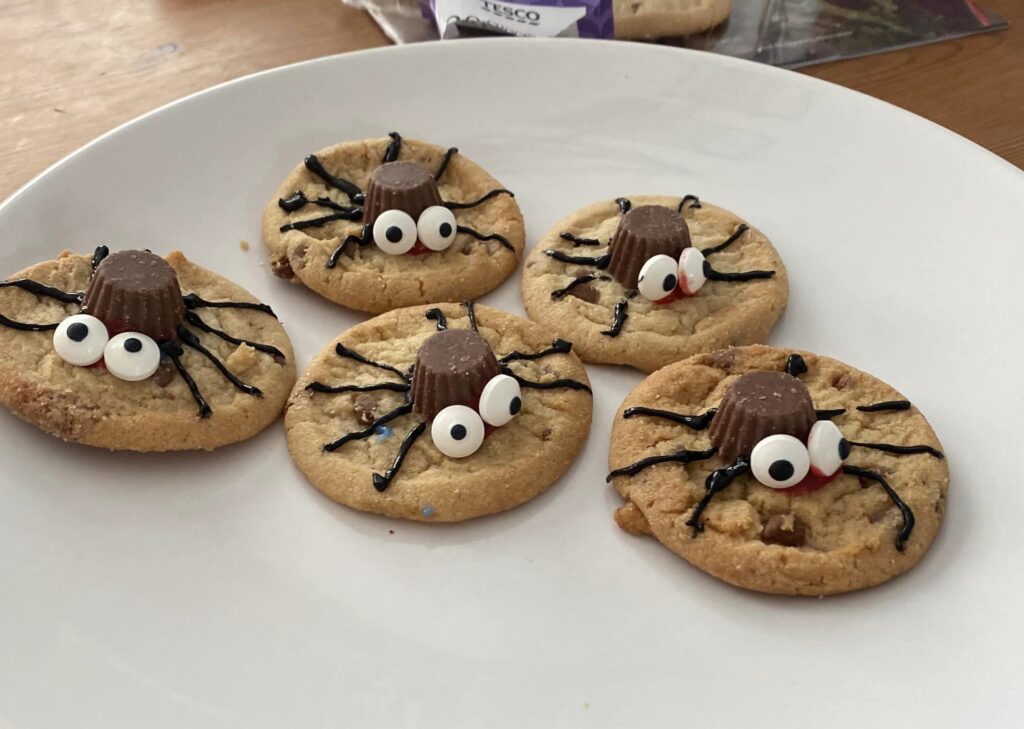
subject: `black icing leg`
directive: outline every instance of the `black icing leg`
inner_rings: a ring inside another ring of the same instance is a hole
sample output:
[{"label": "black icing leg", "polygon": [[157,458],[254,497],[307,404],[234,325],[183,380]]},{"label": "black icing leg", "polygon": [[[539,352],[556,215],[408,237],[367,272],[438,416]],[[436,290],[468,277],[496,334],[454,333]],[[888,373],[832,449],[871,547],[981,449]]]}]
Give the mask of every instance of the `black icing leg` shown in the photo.
[{"label": "black icing leg", "polygon": [[785,367],[785,372],[791,376],[798,377],[808,371],[808,367],[806,362],[800,354],[794,353],[787,358],[787,361]]},{"label": "black icing leg", "polygon": [[242,381],[236,376],[222,363],[218,357],[205,347],[194,333],[184,327],[179,327],[177,332],[180,340],[187,346],[198,352],[208,359],[227,380],[239,390],[253,396],[262,397],[262,391],[258,388]]},{"label": "black icing leg", "polygon": [[443,331],[447,329],[447,320],[443,311],[438,308],[432,308],[426,312],[425,317],[429,320],[436,321],[436,326],[438,332]]},{"label": "black icing leg", "polygon": [[60,323],[29,323],[21,322],[10,319],[0,313],[0,325],[19,331],[31,331],[36,332],[51,331],[56,330]]},{"label": "black icing leg", "polygon": [[925,445],[899,445],[884,443],[875,443],[848,441],[850,446],[859,447],[875,450],[897,455],[927,454],[939,459],[944,459],[944,454],[931,446]]},{"label": "black icing leg", "polygon": [[706,492],[685,524],[693,529],[693,536],[696,536],[703,531],[704,526],[701,520],[703,513],[716,495],[725,489],[737,478],[750,470],[749,462],[742,456],[731,466],[716,470],[708,476],[705,483]]},{"label": "black icing leg", "polygon": [[416,441],[426,429],[426,422],[421,422],[412,429],[403,440],[401,444],[395,460],[390,468],[382,475],[374,473],[372,478],[374,487],[378,492],[382,492],[387,489],[403,463],[406,456]]},{"label": "black icing leg", "polygon": [[630,200],[626,198],[616,198],[615,202],[619,208],[620,214],[625,215],[631,210],[632,204]]},{"label": "black icing leg", "polygon": [[649,416],[664,419],[687,427],[696,431],[701,431],[708,427],[717,412],[717,408],[712,408],[700,415],[685,415],[663,410],[641,407],[631,407],[624,411],[623,417],[627,419],[640,416]]},{"label": "black icing leg", "polygon": [[602,281],[610,281],[611,277],[603,275],[587,274],[576,277],[573,281],[563,288],[552,291],[551,296],[552,300],[560,300],[573,291],[577,287],[593,281],[601,280]]},{"label": "black icing leg", "polygon": [[17,288],[39,296],[50,298],[65,303],[76,304],[80,304],[84,297],[84,293],[74,292],[68,292],[28,279],[15,279],[17,280],[4,281],[0,282],[0,288]]},{"label": "black icing leg", "polygon": [[291,230],[302,230],[314,227],[321,227],[331,222],[340,220],[353,221],[357,221],[362,219],[363,211],[359,208],[346,209],[324,216],[287,223],[279,228],[280,232],[287,232]]},{"label": "black icing leg", "polygon": [[451,159],[454,154],[458,153],[458,148],[452,147],[447,149],[434,175],[435,181],[439,182],[447,169],[448,166]]},{"label": "black icing leg", "polygon": [[466,300],[463,304],[467,310],[467,314],[472,332],[473,331],[479,333],[475,310],[475,302],[471,300]]},{"label": "black icing leg", "polygon": [[495,240],[501,243],[502,246],[510,250],[515,250],[513,245],[504,237],[497,233],[485,234],[479,232],[467,226],[457,225],[456,228],[459,233],[464,233],[469,235],[480,241],[486,241]]},{"label": "black icing leg", "polygon": [[602,245],[601,241],[591,238],[586,238],[578,237],[571,233],[567,232],[560,233],[560,238],[567,241],[572,242],[575,247],[584,246],[597,246]]},{"label": "black icing leg", "polygon": [[710,459],[716,454],[716,448],[710,448],[702,451],[694,451],[682,449],[669,454],[647,457],[628,466],[611,471],[605,479],[609,483],[613,478],[621,476],[632,476],[649,467],[663,463],[678,463],[685,464]]},{"label": "black icing leg", "polygon": [[628,301],[623,299],[614,307],[614,316],[611,328],[602,332],[602,334],[612,337],[618,336],[621,332],[624,324],[628,316]]},{"label": "black icing leg", "polygon": [[410,390],[410,385],[406,383],[384,382],[367,385],[347,385],[333,386],[318,382],[313,382],[306,386],[306,390],[314,392],[332,394],[351,392],[389,391],[406,393]]},{"label": "black icing leg", "polygon": [[402,136],[397,132],[391,131],[388,136],[392,139],[391,140],[382,159],[382,164],[396,161],[398,158],[400,153],[402,142]]},{"label": "black icing leg", "polygon": [[340,190],[350,197],[353,203],[360,204],[364,202],[365,196],[357,185],[343,178],[335,176],[328,172],[319,159],[314,153],[306,157],[304,161],[305,167],[324,182],[330,186]]},{"label": "black icing leg", "polygon": [[235,337],[209,325],[197,314],[193,311],[185,311],[185,318],[188,323],[206,333],[212,334],[220,338],[233,344],[240,345],[245,344],[261,352],[282,360],[285,358],[283,353],[277,348],[271,345],[252,341]]},{"label": "black icing leg", "polygon": [[915,525],[915,518],[912,510],[898,495],[881,475],[876,472],[850,465],[844,465],[842,469],[844,473],[873,481],[881,486],[902,515],[903,525],[896,539],[896,548],[902,552],[908,539],[912,532]]},{"label": "black icing leg", "polygon": [[732,282],[744,282],[761,279],[766,279],[774,277],[775,271],[757,270],[742,272],[721,272],[712,268],[709,262],[705,259],[703,268],[706,279],[710,280]]},{"label": "black icing leg", "polygon": [[99,245],[94,251],[91,261],[91,267],[94,272],[101,262],[108,257],[110,252],[108,247],[104,245]]},{"label": "black icing leg", "polygon": [[724,242],[712,247],[701,249],[701,253],[706,257],[724,250],[734,243],[748,231],[750,227],[745,224],[741,224]]},{"label": "black icing leg", "polygon": [[590,387],[583,383],[575,380],[562,378],[544,382],[539,382],[525,379],[513,372],[507,364],[502,363],[500,366],[502,373],[509,375],[519,383],[521,387],[526,388],[543,390],[564,388],[581,391],[592,392]]},{"label": "black icing leg", "polygon": [[880,412],[888,412],[907,411],[911,409],[911,403],[906,400],[896,400],[892,401],[887,401],[861,406],[857,406],[858,411],[867,413]]},{"label": "black icing leg", "polygon": [[688,194],[683,197],[677,208],[677,212],[682,213],[686,207],[687,203],[691,203],[690,206],[691,209],[698,209],[702,207],[699,199],[697,196]]},{"label": "black icing leg", "polygon": [[347,443],[354,440],[360,440],[369,437],[375,433],[378,427],[399,417],[408,414],[412,411],[413,406],[411,402],[408,402],[381,416],[371,423],[367,428],[347,434],[323,446],[323,451],[332,452],[340,448]]},{"label": "black icing leg", "polygon": [[185,382],[199,408],[198,414],[200,418],[207,418],[211,416],[212,411],[195,382],[183,365],[180,358],[183,353],[182,347],[171,340],[160,345],[161,352],[168,357],[172,362],[180,375]]},{"label": "black icing leg", "polygon": [[351,359],[357,362],[390,372],[398,376],[404,380],[407,376],[392,365],[387,364],[374,361],[367,358],[355,351],[346,347],[339,342],[335,347],[336,354],[340,357]]},{"label": "black icing leg", "polygon": [[489,200],[500,195],[506,194],[514,198],[514,193],[507,189],[501,188],[492,190],[475,200],[466,202],[445,201],[443,205],[452,210],[467,209],[476,207]]},{"label": "black icing leg", "polygon": [[817,421],[818,420],[830,420],[843,414],[847,411],[844,407],[837,409],[828,410],[824,409],[819,409],[815,411]]},{"label": "black icing leg", "polygon": [[272,309],[269,305],[261,303],[224,301],[209,301],[202,298],[197,293],[190,293],[183,296],[183,302],[186,308],[190,310],[198,308],[220,308],[241,309],[259,311],[276,317]]},{"label": "black icing leg", "polygon": [[552,346],[536,353],[525,353],[514,351],[499,358],[499,362],[503,364],[514,361],[529,361],[538,360],[556,354],[564,354],[572,351],[572,344],[566,340],[556,339],[552,342]]},{"label": "black icing leg", "polygon": [[330,269],[334,268],[346,248],[350,243],[354,242],[362,246],[370,243],[372,236],[372,228],[370,224],[365,224],[362,229],[359,235],[349,235],[339,244],[331,254],[326,262],[325,266]]}]

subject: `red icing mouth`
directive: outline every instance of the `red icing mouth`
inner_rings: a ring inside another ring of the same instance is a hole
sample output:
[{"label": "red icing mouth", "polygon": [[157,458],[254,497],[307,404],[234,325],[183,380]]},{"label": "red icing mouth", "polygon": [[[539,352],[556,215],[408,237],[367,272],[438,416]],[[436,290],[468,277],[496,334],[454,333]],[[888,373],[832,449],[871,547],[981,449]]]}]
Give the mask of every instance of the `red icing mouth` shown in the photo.
[{"label": "red icing mouth", "polygon": [[840,474],[841,469],[828,476],[816,474],[812,469],[802,481],[784,491],[791,494],[803,494],[815,491],[825,486],[835,479]]},{"label": "red icing mouth", "polygon": [[417,240],[413,247],[408,251],[408,255],[412,255],[416,256],[420,255],[424,255],[432,252],[431,250],[418,240]]},{"label": "red icing mouth", "polygon": [[667,305],[679,299],[686,297],[686,294],[677,288],[667,296],[659,300],[652,302],[658,305]]}]

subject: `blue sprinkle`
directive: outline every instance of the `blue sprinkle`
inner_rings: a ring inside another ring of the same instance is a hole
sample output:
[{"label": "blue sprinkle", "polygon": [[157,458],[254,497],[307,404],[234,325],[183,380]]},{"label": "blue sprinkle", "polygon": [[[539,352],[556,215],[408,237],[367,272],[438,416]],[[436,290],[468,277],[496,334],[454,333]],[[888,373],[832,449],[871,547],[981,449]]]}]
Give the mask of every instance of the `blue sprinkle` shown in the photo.
[{"label": "blue sprinkle", "polygon": [[383,440],[388,438],[393,435],[393,430],[387,426],[382,425],[377,428],[376,432],[378,440]]},{"label": "blue sprinkle", "polygon": [[431,517],[434,513],[434,508],[431,506],[426,506],[421,509],[422,516],[426,517]]}]

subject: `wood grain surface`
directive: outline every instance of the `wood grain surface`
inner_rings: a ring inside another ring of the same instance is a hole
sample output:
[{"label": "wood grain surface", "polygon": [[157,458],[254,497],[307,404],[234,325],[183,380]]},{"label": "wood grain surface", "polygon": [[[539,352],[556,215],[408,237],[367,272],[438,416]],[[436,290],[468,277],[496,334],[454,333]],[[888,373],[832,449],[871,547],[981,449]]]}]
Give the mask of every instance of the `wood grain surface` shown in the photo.
[{"label": "wood grain surface", "polygon": [[[0,122],[3,132],[0,148],[0,200],[48,166],[98,135],[142,113],[187,94],[242,75],[300,60],[387,44],[388,40],[366,14],[335,0],[117,0],[0,0]],[[1021,167],[1024,162],[1024,0],[985,0],[989,7],[1011,20],[1011,30],[814,67],[804,72],[873,95],[922,115],[956,131]]]}]

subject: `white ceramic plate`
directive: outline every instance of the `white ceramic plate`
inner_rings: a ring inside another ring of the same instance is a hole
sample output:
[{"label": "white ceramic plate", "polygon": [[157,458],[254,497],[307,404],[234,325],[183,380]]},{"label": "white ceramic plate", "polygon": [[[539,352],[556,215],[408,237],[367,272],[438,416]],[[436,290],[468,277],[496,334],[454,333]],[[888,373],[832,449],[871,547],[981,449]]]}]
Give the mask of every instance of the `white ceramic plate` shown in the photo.
[{"label": "white ceramic plate", "polygon": [[[405,47],[324,59],[244,78],[161,109],[109,134],[52,168],[0,207],[0,272],[7,274],[67,247],[90,252],[94,245],[179,249],[274,304],[295,342],[301,366],[330,338],[361,319],[269,274],[258,232],[262,209],[282,178],[305,154],[335,142],[396,131],[463,149],[518,193],[532,243],[563,214],[592,201],[619,195],[694,193],[738,212],[766,232],[784,255],[792,280],[792,302],[771,342],[834,355],[895,385],[922,407],[942,439],[953,472],[947,521],[931,552],[914,571],[880,588],[826,600],[772,598],[736,590],[700,573],[651,540],[627,536],[610,519],[618,497],[604,484],[610,417],[641,375],[624,369],[590,367],[597,394],[591,440],[568,476],[545,495],[510,513],[450,527],[393,522],[347,510],[308,486],[289,462],[280,425],[249,442],[209,454],[153,456],[113,454],[61,443],[2,412],[0,431],[0,727],[422,727],[829,726],[1009,726],[1024,708],[1020,606],[1024,598],[1021,397],[1024,174],[948,131],[874,100],[800,75],[717,56],[620,43],[487,41]],[[517,276],[484,302],[521,314]]]}]

